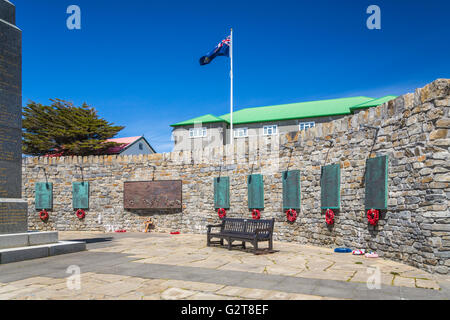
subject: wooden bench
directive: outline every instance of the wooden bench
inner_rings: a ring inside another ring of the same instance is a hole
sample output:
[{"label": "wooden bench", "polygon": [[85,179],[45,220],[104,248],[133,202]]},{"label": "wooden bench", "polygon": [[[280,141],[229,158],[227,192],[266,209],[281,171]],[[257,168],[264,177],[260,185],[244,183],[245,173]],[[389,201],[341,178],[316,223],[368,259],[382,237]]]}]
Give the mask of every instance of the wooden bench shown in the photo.
[{"label": "wooden bench", "polygon": [[[245,250],[245,243],[250,242],[253,246],[254,250],[254,254],[256,254],[258,249],[258,242],[268,241],[269,251],[272,251],[273,247],[273,241],[272,241],[274,225],[274,219],[266,220],[240,219],[236,218],[223,218],[222,223],[220,224],[207,226],[207,245],[216,244],[224,245],[224,240],[226,240],[228,244],[228,249],[231,250],[233,241],[242,241],[242,246]],[[220,231],[212,232],[212,228],[220,228]],[[212,238],[219,238],[221,241],[211,241]]]}]

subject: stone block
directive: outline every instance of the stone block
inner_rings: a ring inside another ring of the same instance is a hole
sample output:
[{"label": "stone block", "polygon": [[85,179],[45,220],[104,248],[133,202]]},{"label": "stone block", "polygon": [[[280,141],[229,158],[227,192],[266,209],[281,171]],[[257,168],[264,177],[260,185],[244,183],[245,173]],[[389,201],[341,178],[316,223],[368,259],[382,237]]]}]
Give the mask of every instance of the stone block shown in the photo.
[{"label": "stone block", "polygon": [[49,253],[48,247],[44,246],[37,246],[33,247],[25,247],[5,249],[0,250],[0,264],[3,264],[15,262],[40,258],[47,257]]},{"label": "stone block", "polygon": [[448,129],[438,129],[431,132],[429,138],[431,140],[441,139],[445,139],[447,136]]},{"label": "stone block", "polygon": [[58,241],[58,232],[54,231],[49,231],[51,232],[32,232],[28,233],[29,244],[30,246],[35,245],[41,245],[46,244],[57,243]]},{"label": "stone block", "polygon": [[446,96],[450,95],[450,79],[437,79],[431,83],[420,89],[419,88],[420,96],[420,100],[422,103],[430,101],[435,99],[442,98],[446,97]]},{"label": "stone block", "polygon": [[448,98],[440,99],[438,99],[434,101],[436,107],[446,107],[450,106],[450,98],[446,97]]},{"label": "stone block", "polygon": [[448,118],[443,118],[436,121],[436,127],[439,128],[449,129],[450,127],[450,119]]},{"label": "stone block", "polygon": [[61,255],[62,254],[67,254],[86,250],[86,243],[84,242],[70,241],[61,241],[56,244],[52,245],[49,246],[49,256]]},{"label": "stone block", "polygon": [[0,235],[0,249],[14,248],[17,247],[23,247],[28,245],[28,234],[26,233],[19,233],[15,234],[8,234]]},{"label": "stone block", "polygon": [[3,264],[28,260],[42,258],[50,256],[72,253],[86,250],[86,242],[65,241],[61,241],[61,242],[50,244],[33,246],[21,247],[6,249],[0,249],[0,264]]},{"label": "stone block", "polygon": [[433,224],[431,230],[436,231],[443,231],[450,232],[450,224]]}]

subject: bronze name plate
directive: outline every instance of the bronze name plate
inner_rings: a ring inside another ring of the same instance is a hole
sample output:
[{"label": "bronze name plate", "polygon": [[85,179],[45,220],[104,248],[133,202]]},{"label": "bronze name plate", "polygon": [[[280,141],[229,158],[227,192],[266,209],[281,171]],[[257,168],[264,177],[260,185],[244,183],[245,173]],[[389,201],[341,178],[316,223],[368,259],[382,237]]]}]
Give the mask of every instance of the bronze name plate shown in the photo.
[{"label": "bronze name plate", "polygon": [[164,180],[162,181],[153,181],[131,182],[124,182],[124,209],[182,209],[182,180]]}]

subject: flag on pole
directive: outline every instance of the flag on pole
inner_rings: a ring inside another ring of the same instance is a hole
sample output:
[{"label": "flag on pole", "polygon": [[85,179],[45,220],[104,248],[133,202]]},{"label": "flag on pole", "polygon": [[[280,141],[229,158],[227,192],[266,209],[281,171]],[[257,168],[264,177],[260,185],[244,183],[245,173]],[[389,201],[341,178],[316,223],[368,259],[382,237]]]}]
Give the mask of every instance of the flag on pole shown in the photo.
[{"label": "flag on pole", "polygon": [[230,57],[231,36],[231,35],[225,39],[220,42],[215,48],[206,55],[200,58],[200,65],[205,65],[210,63],[215,57],[220,56],[225,56]]},{"label": "flag on pole", "polygon": [[200,65],[205,65],[210,63],[215,57],[220,56],[226,56],[230,58],[230,136],[229,134],[230,140],[230,144],[233,148],[233,139],[234,141],[233,132],[233,73],[233,31],[231,28],[230,34],[227,38],[223,40],[211,51],[206,55],[200,58]]}]

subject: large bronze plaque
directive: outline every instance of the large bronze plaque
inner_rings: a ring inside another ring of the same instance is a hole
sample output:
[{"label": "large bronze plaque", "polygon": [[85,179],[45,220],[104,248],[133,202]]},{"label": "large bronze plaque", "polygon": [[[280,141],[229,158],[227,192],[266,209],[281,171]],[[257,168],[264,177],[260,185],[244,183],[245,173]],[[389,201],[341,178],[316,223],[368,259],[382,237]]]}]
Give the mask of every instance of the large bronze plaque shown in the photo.
[{"label": "large bronze plaque", "polygon": [[162,181],[153,181],[131,182],[124,182],[124,209],[182,209],[182,180],[164,180]]}]

